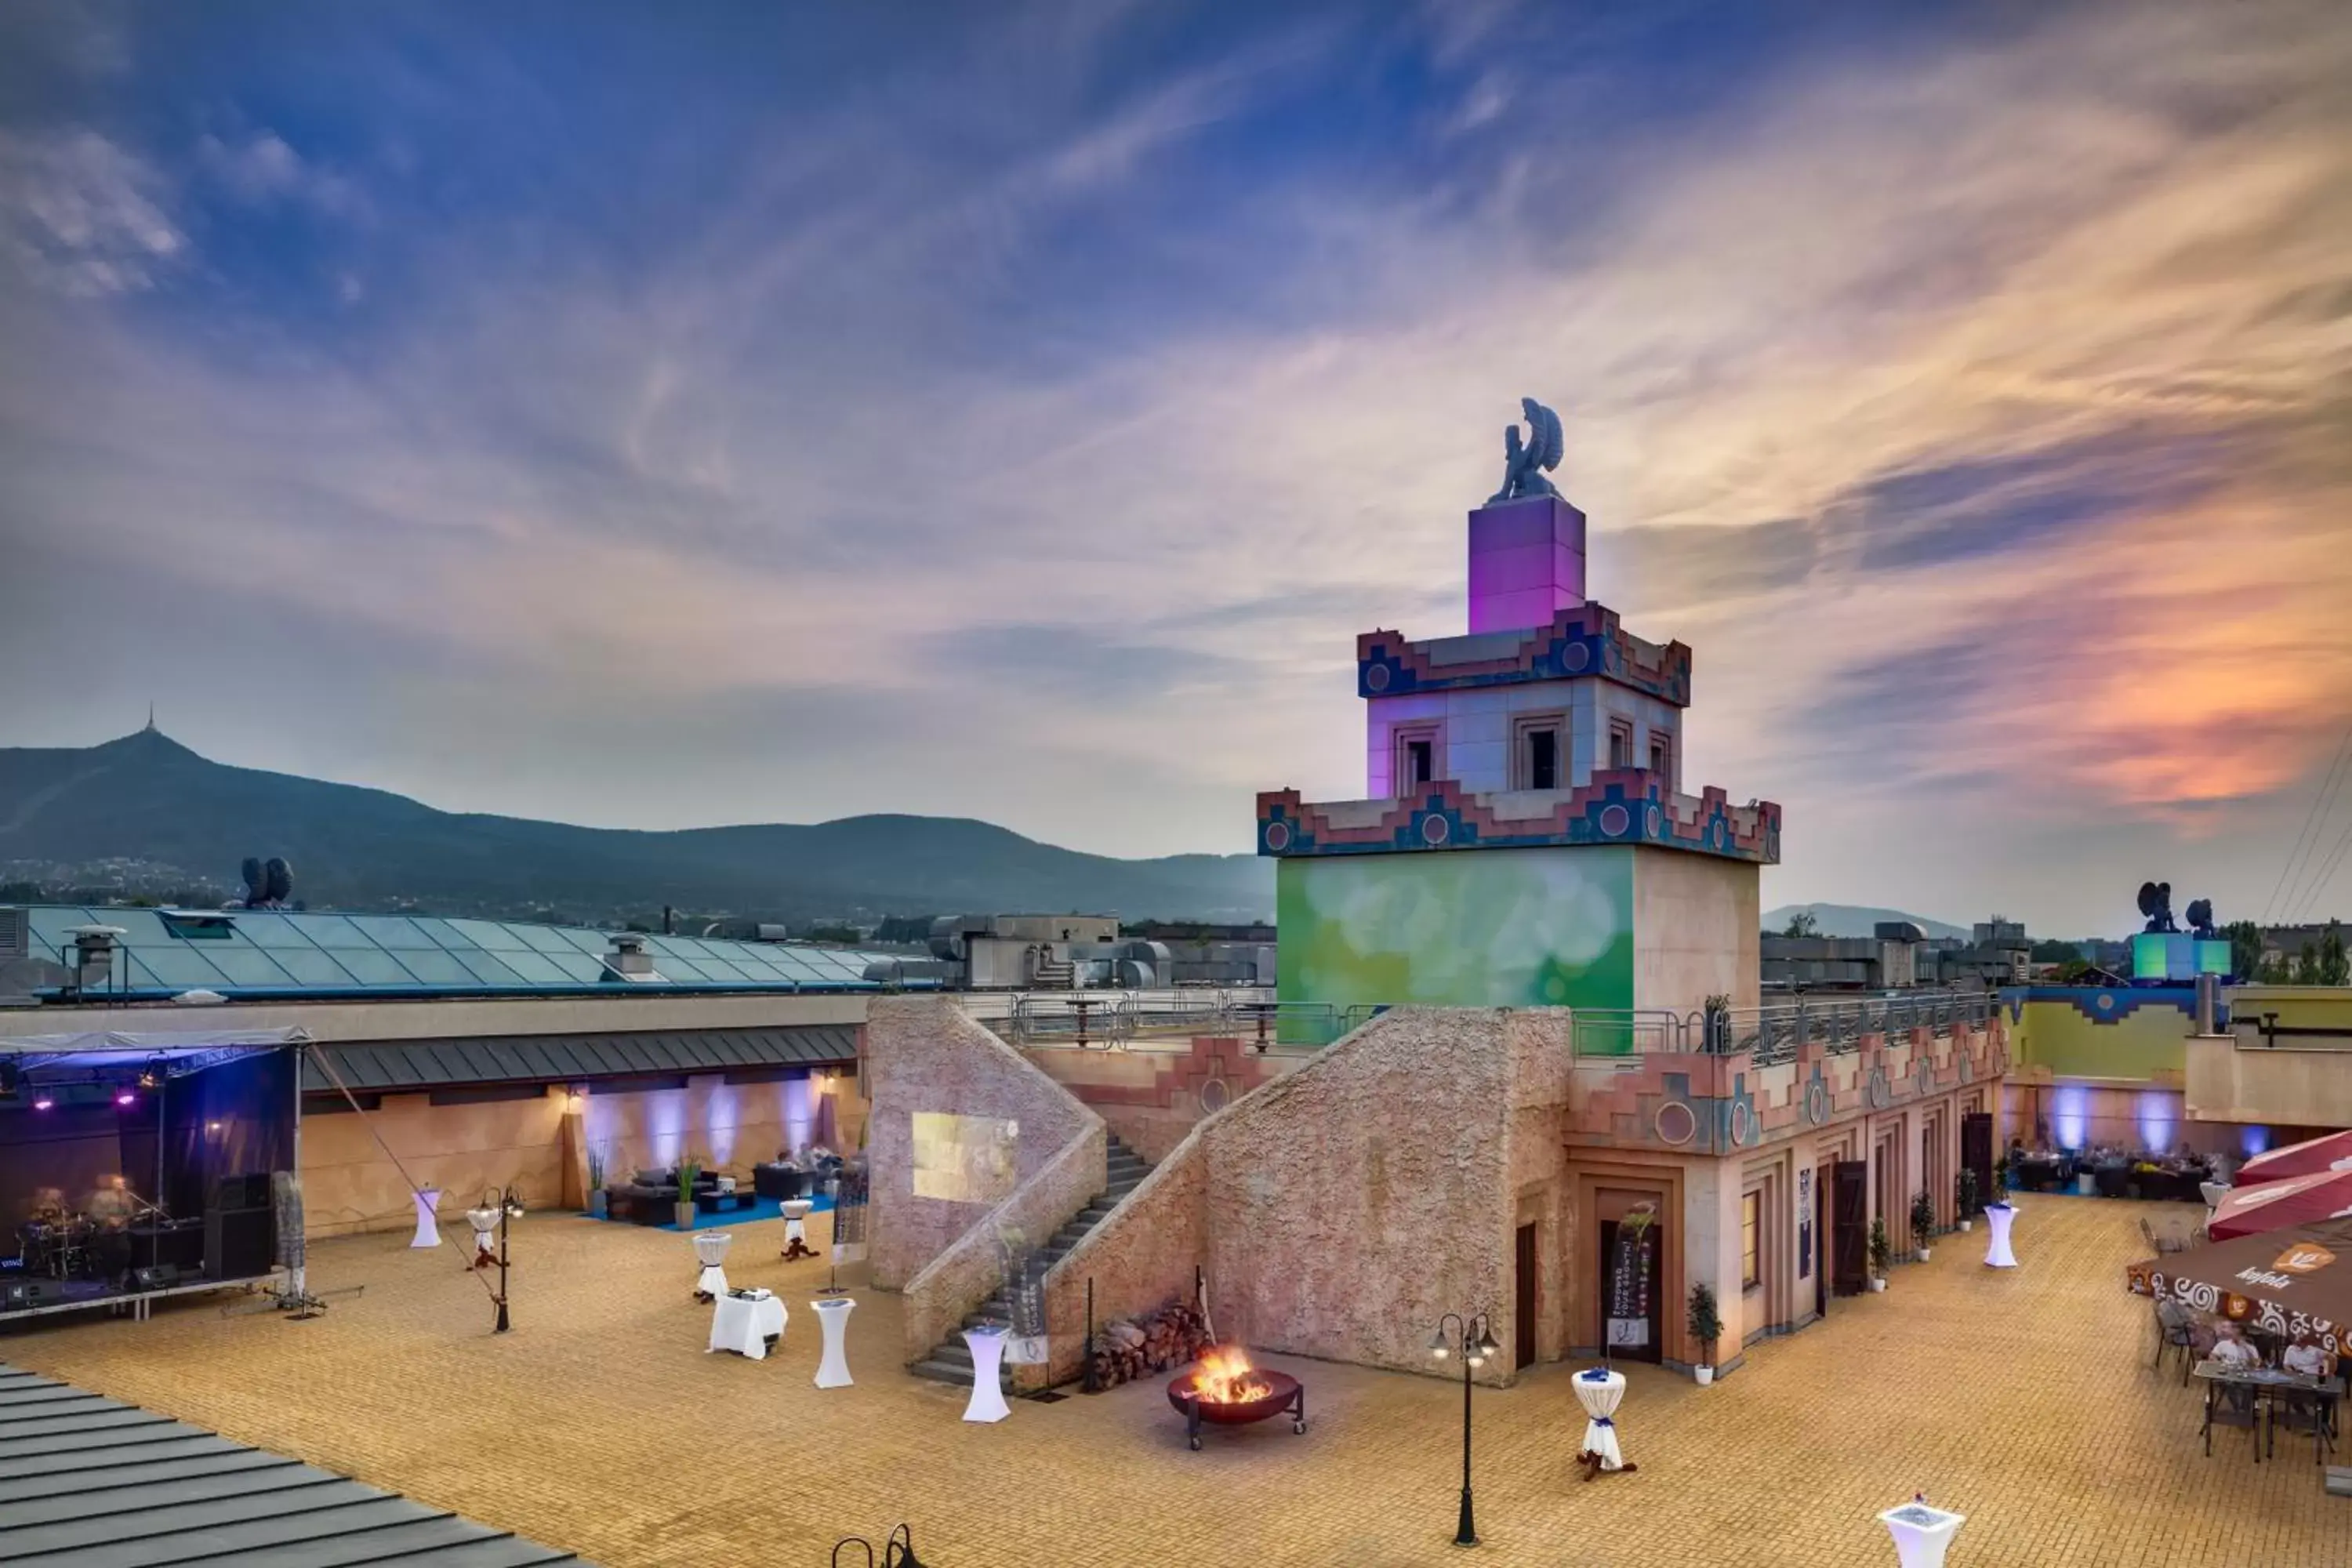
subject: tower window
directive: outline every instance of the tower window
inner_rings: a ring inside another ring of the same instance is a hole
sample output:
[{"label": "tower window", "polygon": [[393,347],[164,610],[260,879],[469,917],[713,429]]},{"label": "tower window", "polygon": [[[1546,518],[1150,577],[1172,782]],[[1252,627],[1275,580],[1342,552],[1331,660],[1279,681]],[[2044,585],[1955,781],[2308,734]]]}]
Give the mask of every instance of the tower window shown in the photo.
[{"label": "tower window", "polygon": [[1412,740],[1406,745],[1408,784],[1413,786],[1424,785],[1430,783],[1433,775],[1433,743],[1427,740]]},{"label": "tower window", "polygon": [[1631,722],[1623,719],[1612,719],[1610,726],[1609,765],[1612,770],[1623,770],[1633,767],[1633,733]]},{"label": "tower window", "polygon": [[1539,729],[1528,731],[1528,787],[1532,790],[1549,791],[1559,788],[1558,749],[1558,731],[1550,729]]}]

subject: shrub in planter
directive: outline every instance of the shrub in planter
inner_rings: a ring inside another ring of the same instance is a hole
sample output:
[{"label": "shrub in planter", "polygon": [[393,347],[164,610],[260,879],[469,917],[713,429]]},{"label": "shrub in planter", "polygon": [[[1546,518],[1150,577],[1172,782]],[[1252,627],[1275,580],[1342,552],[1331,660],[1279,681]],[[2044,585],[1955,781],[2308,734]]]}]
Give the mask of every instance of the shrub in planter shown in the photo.
[{"label": "shrub in planter", "polygon": [[1927,1261],[1931,1254],[1929,1246],[1935,1233],[1936,1218],[1931,1198],[1927,1191],[1923,1190],[1916,1194],[1910,1211],[1910,1226],[1920,1261]]},{"label": "shrub in planter", "polygon": [[1972,1167],[1963,1166],[1958,1173],[1956,1187],[1959,1227],[1964,1231],[1970,1229],[1972,1218],[1981,1208],[1976,1173]]},{"label": "shrub in planter", "polygon": [[1871,1289],[1879,1291],[1884,1291],[1892,1259],[1892,1247],[1883,1215],[1873,1219],[1868,1239],[1868,1258],[1871,1274]]},{"label": "shrub in planter", "polygon": [[688,1156],[680,1162],[677,1171],[678,1184],[678,1195],[676,1205],[676,1223],[680,1229],[691,1231],[695,1226],[696,1207],[692,1196],[695,1181],[702,1170],[699,1161]]},{"label": "shrub in planter", "polygon": [[1700,1357],[1694,1372],[1700,1386],[1706,1386],[1712,1379],[1715,1347],[1722,1332],[1716,1298],[1710,1287],[1703,1281],[1692,1286],[1687,1307],[1686,1330]]}]

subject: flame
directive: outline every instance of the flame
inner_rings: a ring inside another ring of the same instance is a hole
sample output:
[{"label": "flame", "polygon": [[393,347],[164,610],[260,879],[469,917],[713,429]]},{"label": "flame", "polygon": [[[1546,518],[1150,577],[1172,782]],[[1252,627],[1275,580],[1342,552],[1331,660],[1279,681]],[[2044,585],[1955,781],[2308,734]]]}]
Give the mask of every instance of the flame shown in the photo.
[{"label": "flame", "polygon": [[1196,1397],[1213,1404],[1242,1403],[1266,1397],[1272,1394],[1272,1384],[1255,1374],[1245,1354],[1240,1348],[1211,1348],[1202,1353],[1192,1384]]}]

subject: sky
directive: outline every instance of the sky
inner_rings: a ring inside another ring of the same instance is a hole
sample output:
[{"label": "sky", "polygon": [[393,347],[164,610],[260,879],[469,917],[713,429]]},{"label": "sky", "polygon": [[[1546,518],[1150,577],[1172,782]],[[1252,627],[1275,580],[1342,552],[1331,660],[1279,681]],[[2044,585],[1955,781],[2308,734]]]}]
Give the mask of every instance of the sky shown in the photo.
[{"label": "sky", "polygon": [[2063,935],[2128,930],[2144,879],[2236,918],[2352,911],[2352,865],[2311,889],[2352,815],[2352,787],[2324,792],[2352,711],[2352,16],[2332,3],[2055,5],[1308,4],[267,5],[0,7],[0,745],[95,744],[146,721],[217,760],[389,788],[444,807],[645,828],[902,811],[987,817],[1044,840],[1114,855],[1250,849],[1255,793],[1363,794],[1355,636],[1464,629],[1464,518],[1499,481],[1501,429],[1534,395],[1565,422],[1561,489],[1592,519],[1590,591],[1640,636],[1696,649],[1685,780],[1783,804],[1787,831],[1763,900],[1876,903],[1962,922],[1999,911]]}]

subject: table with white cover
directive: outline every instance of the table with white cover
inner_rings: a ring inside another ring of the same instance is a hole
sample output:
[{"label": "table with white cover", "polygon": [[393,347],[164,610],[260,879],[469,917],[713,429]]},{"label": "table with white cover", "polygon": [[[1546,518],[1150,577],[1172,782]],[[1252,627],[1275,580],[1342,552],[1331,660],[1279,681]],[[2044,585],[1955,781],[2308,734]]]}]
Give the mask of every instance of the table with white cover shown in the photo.
[{"label": "table with white cover", "polygon": [[2013,1268],[2018,1266],[2011,1244],[2011,1230],[2016,1213],[2014,1206],[2004,1202],[1987,1205],[1984,1212],[1988,1223],[1989,1241],[1986,1265],[1994,1268]]},{"label": "table with white cover", "polygon": [[782,1300],[762,1289],[747,1294],[722,1294],[716,1300],[709,1352],[731,1351],[755,1360],[766,1359],[769,1340],[782,1341],[789,1316]]},{"label": "table with white cover", "polygon": [[849,1386],[853,1382],[845,1359],[845,1328],[856,1301],[847,1297],[830,1297],[814,1300],[811,1304],[821,1328],[823,1350],[820,1363],[814,1380],[816,1388]]},{"label": "table with white cover", "polygon": [[439,1189],[417,1189],[414,1194],[418,1226],[410,1247],[417,1248],[435,1248],[441,1243],[436,1217]]},{"label": "table with white cover", "polygon": [[1590,1416],[1582,1445],[1583,1451],[1601,1455],[1601,1469],[1613,1471],[1622,1468],[1622,1454],[1612,1417],[1622,1400],[1627,1384],[1623,1375],[1610,1369],[1595,1368],[1580,1373],[1571,1380],[1575,1394]]},{"label": "table with white cover", "polygon": [[1896,1544],[1900,1568],[1942,1568],[1951,1540],[1966,1517],[1916,1501],[1881,1513],[1878,1518],[1887,1527]]},{"label": "table with white cover", "polygon": [[1006,1418],[1010,1413],[1000,1381],[1007,1331],[1002,1328],[964,1330],[963,1333],[974,1367],[974,1384],[963,1419],[968,1422],[993,1423]]},{"label": "table with white cover", "polygon": [[474,1235],[475,1245],[474,1266],[486,1266],[493,1258],[497,1248],[493,1237],[502,1212],[498,1206],[485,1206],[466,1211],[466,1216]]},{"label": "table with white cover", "polygon": [[700,1268],[696,1287],[697,1295],[702,1297],[725,1297],[729,1289],[722,1265],[731,1243],[731,1233],[698,1233],[693,1237],[692,1242]]}]

